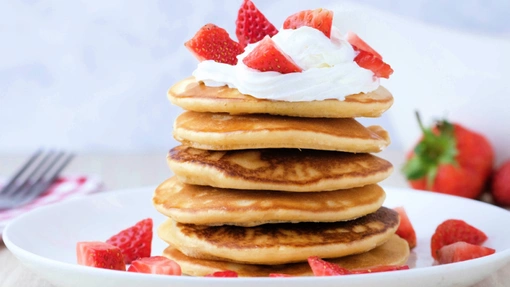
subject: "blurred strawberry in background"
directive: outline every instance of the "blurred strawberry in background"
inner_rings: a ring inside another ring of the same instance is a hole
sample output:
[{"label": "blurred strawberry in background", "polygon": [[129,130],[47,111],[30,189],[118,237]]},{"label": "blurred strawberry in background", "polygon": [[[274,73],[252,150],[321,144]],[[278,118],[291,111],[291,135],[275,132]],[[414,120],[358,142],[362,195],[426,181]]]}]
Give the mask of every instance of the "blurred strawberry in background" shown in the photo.
[{"label": "blurred strawberry in background", "polygon": [[489,142],[483,135],[468,129],[457,123],[451,123],[445,120],[439,121],[431,128],[425,128],[421,122],[419,115],[417,114],[418,121],[423,134],[421,139],[407,157],[407,161],[403,169],[404,174],[412,187],[416,189],[427,190],[470,198],[476,198],[481,194],[492,171],[494,156],[493,148]]},{"label": "blurred strawberry in background", "polygon": [[510,159],[500,166],[494,173],[491,182],[491,190],[492,196],[496,204],[507,207],[510,207]]}]

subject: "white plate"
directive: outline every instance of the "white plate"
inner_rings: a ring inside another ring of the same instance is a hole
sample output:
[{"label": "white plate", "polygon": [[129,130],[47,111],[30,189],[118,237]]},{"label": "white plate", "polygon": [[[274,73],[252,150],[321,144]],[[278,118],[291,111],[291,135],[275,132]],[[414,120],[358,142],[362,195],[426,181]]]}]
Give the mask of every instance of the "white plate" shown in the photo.
[{"label": "white plate", "polygon": [[[35,210],[16,219],[8,225],[4,232],[4,243],[22,263],[57,286],[87,287],[92,286],[119,286],[128,287],[149,286],[153,287],[236,286],[255,286],[259,287],[284,286],[312,286],[318,287],[335,286],[449,286],[468,286],[478,282],[510,261],[510,212],[481,202],[433,193],[404,189],[386,188],[387,198],[385,205],[389,207],[404,206],[416,230],[418,238],[418,245],[412,253],[409,264],[413,269],[405,271],[336,277],[278,278],[208,278],[180,277],[140,274],[80,266],[75,263],[75,244],[79,241],[105,240],[114,233],[135,223],[143,218],[152,217],[157,227],[165,218],[154,210],[151,204],[151,198],[154,188],[141,188],[107,193],[61,203]],[[432,266],[433,261],[430,255],[430,238],[438,224],[449,218],[462,219],[484,231],[490,239],[484,244],[497,250],[496,254],[487,257],[448,265]],[[166,245],[155,236],[153,242],[153,254],[160,254]]]}]

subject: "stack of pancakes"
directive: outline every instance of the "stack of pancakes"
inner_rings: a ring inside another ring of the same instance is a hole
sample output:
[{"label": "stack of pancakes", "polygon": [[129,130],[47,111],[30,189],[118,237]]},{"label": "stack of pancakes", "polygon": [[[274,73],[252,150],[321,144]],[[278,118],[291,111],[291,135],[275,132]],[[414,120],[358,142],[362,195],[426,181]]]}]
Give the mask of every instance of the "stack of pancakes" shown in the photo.
[{"label": "stack of pancakes", "polygon": [[290,102],[259,99],[239,93],[236,89],[225,87],[208,87],[191,77],[173,85],[168,94],[170,101],[186,110],[174,122],[174,137],[183,144],[170,150],[167,160],[175,176],[162,183],[155,192],[153,202],[157,210],[170,218],[158,228],[158,236],[169,244],[163,255],[178,262],[185,274],[201,276],[217,271],[232,270],[243,276],[266,276],[270,273],[285,273],[291,275],[312,275],[311,270],[306,261],[309,256],[318,256],[350,269],[406,263],[409,252],[407,242],[394,235],[399,223],[398,213],[382,206],[385,196],[384,190],[376,184],[389,176],[392,171],[392,164],[370,153],[382,151],[390,142],[387,132],[378,126],[363,127],[353,117],[378,117],[392,105],[393,97],[383,86],[370,93],[347,96],[345,100],[331,100],[307,102]]}]

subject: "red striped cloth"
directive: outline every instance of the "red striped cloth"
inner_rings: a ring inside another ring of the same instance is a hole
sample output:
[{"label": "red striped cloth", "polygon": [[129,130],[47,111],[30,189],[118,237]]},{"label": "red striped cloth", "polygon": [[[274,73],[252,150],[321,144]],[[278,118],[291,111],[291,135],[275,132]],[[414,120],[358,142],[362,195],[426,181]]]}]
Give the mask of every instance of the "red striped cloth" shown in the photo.
[{"label": "red striped cloth", "polygon": [[[102,184],[100,180],[93,176],[65,176],[60,178],[51,185],[49,189],[38,198],[32,202],[26,205],[13,209],[0,211],[0,237],[3,230],[7,223],[14,218],[35,208],[53,203],[72,198],[75,198],[102,190]],[[2,186],[5,181],[6,180],[0,179],[0,187]]]}]

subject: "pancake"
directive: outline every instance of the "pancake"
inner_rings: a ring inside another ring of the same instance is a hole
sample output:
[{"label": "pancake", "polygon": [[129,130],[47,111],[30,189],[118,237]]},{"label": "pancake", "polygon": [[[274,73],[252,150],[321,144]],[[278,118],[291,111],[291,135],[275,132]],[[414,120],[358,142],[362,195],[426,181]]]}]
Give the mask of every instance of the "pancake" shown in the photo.
[{"label": "pancake", "polygon": [[376,212],[354,220],[342,222],[328,223],[265,224],[253,227],[224,226],[209,226],[178,223],[170,219],[158,227],[159,237],[186,255],[192,257],[204,259],[221,260],[241,263],[274,265],[305,261],[310,256],[318,256],[322,258],[333,258],[366,252],[386,242],[395,232],[399,224],[399,218],[398,213],[390,209],[382,207]]},{"label": "pancake", "polygon": [[270,149],[226,151],[210,151],[181,146],[177,146],[170,151],[167,157],[168,163],[171,169],[180,180],[188,184],[207,185],[222,188],[271,190],[301,192],[314,192],[352,188],[380,182],[389,176],[393,169],[391,163],[374,155],[363,153],[358,154],[329,151],[289,149]]},{"label": "pancake", "polygon": [[[186,256],[174,247],[170,246],[164,250],[163,255],[168,258],[177,262],[181,267],[183,274],[194,276],[204,276],[218,271],[231,270],[237,272],[240,277],[266,277],[271,273],[282,273],[294,276],[314,276],[307,262],[278,265],[254,265],[212,260],[194,258]],[[368,268],[377,266],[394,265],[405,265],[409,255],[409,248],[407,242],[394,234],[387,242],[374,249],[364,253],[338,258],[327,259],[327,261],[337,264],[344,268],[351,269]]]},{"label": "pancake", "polygon": [[249,95],[244,95],[237,90],[226,86],[218,87],[208,87],[203,84],[196,81],[194,77],[189,77],[179,82],[169,89],[168,94],[169,100],[174,104],[188,110],[200,112],[205,112],[239,114],[265,113],[270,114],[303,117],[353,118],[354,117],[377,117],[381,116],[383,112],[390,108],[393,102],[393,98],[390,92],[381,86],[374,91],[366,94],[362,93],[348,96],[342,101],[334,99],[320,101],[302,102],[297,102],[279,101],[263,99],[258,99]]},{"label": "pancake", "polygon": [[185,145],[200,149],[215,150],[257,149],[264,148],[296,148],[343,151],[356,153],[379,152],[390,144],[390,139],[387,132],[380,126],[365,127],[352,118],[314,118],[286,117],[260,114],[242,115],[235,115],[193,112],[187,110],[176,119],[173,132],[174,138]]},{"label": "pancake", "polygon": [[305,193],[279,192],[259,190],[244,190],[222,189],[206,186],[190,185],[179,182],[175,176],[160,185],[156,190],[153,197],[154,206],[159,212],[181,223],[204,225],[221,225],[254,226],[267,223],[298,222],[330,222],[350,220],[375,212],[381,207],[385,198],[385,191],[377,185],[369,185],[362,187],[344,190]]}]

